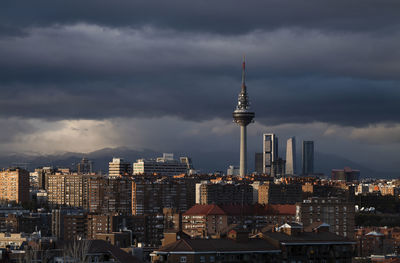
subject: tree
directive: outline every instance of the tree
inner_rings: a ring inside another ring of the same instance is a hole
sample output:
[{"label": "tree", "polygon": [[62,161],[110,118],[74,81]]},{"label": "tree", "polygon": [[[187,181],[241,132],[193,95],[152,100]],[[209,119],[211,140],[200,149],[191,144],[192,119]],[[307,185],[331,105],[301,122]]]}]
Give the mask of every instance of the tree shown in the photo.
[{"label": "tree", "polygon": [[68,259],[72,262],[81,263],[88,262],[88,253],[90,248],[91,242],[90,240],[75,240],[70,243],[68,243],[64,249],[64,259]]}]

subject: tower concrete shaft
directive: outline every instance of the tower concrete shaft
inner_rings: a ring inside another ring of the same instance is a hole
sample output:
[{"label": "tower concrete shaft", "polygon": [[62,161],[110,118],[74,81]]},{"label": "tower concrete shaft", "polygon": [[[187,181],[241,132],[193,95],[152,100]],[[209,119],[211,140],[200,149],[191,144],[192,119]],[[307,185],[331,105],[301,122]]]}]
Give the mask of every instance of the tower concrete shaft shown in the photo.
[{"label": "tower concrete shaft", "polygon": [[245,61],[243,61],[242,81],[241,90],[238,96],[238,103],[236,109],[233,113],[233,118],[235,123],[237,123],[240,127],[240,176],[243,177],[246,175],[247,171],[247,131],[246,129],[247,125],[253,122],[254,117],[255,113],[250,111],[250,105],[247,93],[247,89],[245,83]]},{"label": "tower concrete shaft", "polygon": [[246,126],[242,125],[241,127],[240,125],[240,176],[243,177],[246,175],[247,171],[247,130]]}]

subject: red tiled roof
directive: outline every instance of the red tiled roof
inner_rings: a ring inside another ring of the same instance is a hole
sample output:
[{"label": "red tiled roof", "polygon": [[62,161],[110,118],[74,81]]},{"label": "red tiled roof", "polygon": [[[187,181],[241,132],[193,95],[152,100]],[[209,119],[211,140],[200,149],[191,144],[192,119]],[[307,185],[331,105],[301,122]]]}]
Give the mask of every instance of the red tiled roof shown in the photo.
[{"label": "red tiled roof", "polygon": [[251,251],[257,250],[258,251],[262,251],[266,253],[273,253],[280,252],[278,248],[277,248],[269,242],[265,240],[261,239],[250,239],[245,242],[238,242],[228,239],[189,239],[183,238],[171,244],[162,247],[155,251],[155,253],[166,252],[173,252],[177,253],[182,252],[200,252],[204,251],[219,252]]},{"label": "red tiled roof", "polygon": [[224,210],[227,214],[232,216],[237,215],[259,215],[257,216],[266,215],[293,215],[293,217],[296,213],[296,205],[284,204],[267,205],[265,206],[257,204],[253,205],[222,205],[220,206],[222,210]]},{"label": "red tiled roof", "polygon": [[217,205],[213,204],[207,205],[202,205],[199,204],[195,205],[185,212],[183,215],[226,215],[226,213]]},{"label": "red tiled roof", "polygon": [[222,205],[220,206],[222,210],[224,210],[228,215],[233,216],[238,215],[236,216],[243,215],[254,215],[256,214],[256,210],[254,206],[248,205],[238,205],[231,204],[227,205]]}]

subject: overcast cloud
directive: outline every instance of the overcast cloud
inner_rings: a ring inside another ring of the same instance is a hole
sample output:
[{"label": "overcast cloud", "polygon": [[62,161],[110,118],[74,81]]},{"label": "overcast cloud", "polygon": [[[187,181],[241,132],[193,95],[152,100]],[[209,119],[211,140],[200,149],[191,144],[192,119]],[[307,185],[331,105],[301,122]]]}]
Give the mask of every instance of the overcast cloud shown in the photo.
[{"label": "overcast cloud", "polygon": [[[257,123],[249,128],[251,151],[258,151],[258,140],[262,133],[272,131],[284,138],[292,135],[318,141],[319,151],[330,152],[364,163],[370,163],[370,155],[391,161],[390,170],[399,169],[393,154],[400,150],[400,106],[400,52],[398,46],[400,42],[400,2],[394,1],[247,1],[243,2],[221,1],[105,1],[17,1],[0,2],[0,123],[4,127],[0,133],[2,152],[23,152],[90,151],[105,147],[125,146],[163,151],[196,151],[208,141],[216,151],[222,147],[236,152],[238,129],[230,121],[240,87],[241,60],[244,53],[247,60],[247,85]],[[179,140],[170,140],[176,135]]]}]

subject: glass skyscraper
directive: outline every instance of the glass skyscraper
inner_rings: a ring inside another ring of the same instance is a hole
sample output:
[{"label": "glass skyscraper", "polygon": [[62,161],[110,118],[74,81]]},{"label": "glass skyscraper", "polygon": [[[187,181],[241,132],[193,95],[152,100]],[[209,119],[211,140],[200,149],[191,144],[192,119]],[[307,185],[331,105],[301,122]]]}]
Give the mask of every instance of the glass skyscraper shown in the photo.
[{"label": "glass skyscraper", "polygon": [[263,135],[263,173],[266,174],[271,175],[272,170],[272,164],[277,160],[278,156],[278,140],[274,133],[267,133]]},{"label": "glass skyscraper", "polygon": [[312,141],[303,141],[302,148],[302,174],[305,175],[313,174],[314,172],[314,142]]}]

